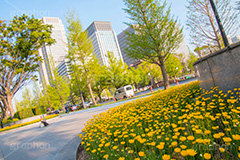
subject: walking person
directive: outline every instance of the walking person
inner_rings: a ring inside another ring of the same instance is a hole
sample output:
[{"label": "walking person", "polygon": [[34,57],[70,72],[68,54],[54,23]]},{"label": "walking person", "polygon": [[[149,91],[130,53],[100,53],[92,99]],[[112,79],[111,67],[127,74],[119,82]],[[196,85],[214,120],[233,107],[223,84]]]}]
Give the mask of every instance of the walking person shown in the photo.
[{"label": "walking person", "polygon": [[41,121],[41,123],[43,123],[45,127],[48,125],[49,125],[46,121],[45,117],[43,116],[45,115],[41,115],[40,117]]}]

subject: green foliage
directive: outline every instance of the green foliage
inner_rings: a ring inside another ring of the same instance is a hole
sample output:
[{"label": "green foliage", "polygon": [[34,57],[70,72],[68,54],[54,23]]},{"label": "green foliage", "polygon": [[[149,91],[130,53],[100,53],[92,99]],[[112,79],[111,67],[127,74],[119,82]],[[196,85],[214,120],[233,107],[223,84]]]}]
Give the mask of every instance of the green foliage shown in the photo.
[{"label": "green foliage", "polygon": [[0,65],[0,99],[6,99],[7,104],[3,105],[11,110],[10,111],[12,117],[14,113],[12,103],[9,103],[17,92],[31,80],[36,78],[35,72],[38,71],[39,65],[41,58],[38,53],[39,48],[43,47],[42,46],[54,44],[55,40],[51,38],[51,32],[52,26],[43,24],[42,20],[33,18],[26,15],[16,16],[10,22],[6,22],[0,21]]},{"label": "green foliage", "polygon": [[[93,82],[95,77],[94,77],[96,70],[98,66],[98,60],[93,54],[93,47],[91,39],[88,36],[87,31],[84,31],[82,27],[81,23],[78,17],[75,17],[74,12],[69,11],[67,17],[66,17],[68,25],[67,28],[68,46],[68,50],[69,52],[68,57],[70,61],[70,67],[72,71],[72,76],[73,80],[77,85],[78,90],[82,90],[87,86],[91,97],[94,104],[95,100],[94,97],[92,93],[91,83]],[[86,93],[88,92],[83,92]]]},{"label": "green foliage", "polygon": [[183,70],[183,66],[181,62],[178,57],[177,57],[174,55],[170,55],[166,62],[166,68],[167,72],[170,76],[174,77],[178,76],[179,72],[181,72]]},{"label": "green foliage", "polygon": [[132,33],[127,33],[127,40],[128,46],[126,49],[127,54],[131,57],[135,59],[140,59],[146,61],[150,63],[155,63],[161,67],[163,77],[165,85],[165,89],[170,87],[169,86],[167,74],[165,67],[165,62],[171,53],[172,54],[176,50],[183,39],[182,30],[178,25],[176,20],[174,18],[170,13],[170,6],[167,10],[166,0],[163,4],[157,0],[147,0],[149,1],[142,0],[136,1],[128,0],[124,0],[126,7],[125,12],[128,13],[131,23],[126,23],[136,32]]},{"label": "green foliage", "polygon": [[38,106],[33,109],[34,115],[39,115],[47,113],[46,112],[46,107],[44,106]]},{"label": "green foliage", "polygon": [[111,85],[113,87],[117,89],[124,86],[129,84],[129,78],[128,80],[129,75],[128,68],[127,64],[122,62],[122,60],[119,60],[115,58],[112,52],[107,52],[106,58],[107,56],[108,62],[107,69],[108,81]]},{"label": "green foliage", "polygon": [[[27,108],[18,112],[19,118],[19,119],[23,119],[28,118],[34,116],[32,109],[33,108]],[[17,118],[16,116],[15,118]]]},{"label": "green foliage", "polygon": [[[57,107],[57,106],[60,107],[60,105],[62,109],[65,110],[65,106],[64,105],[67,101],[70,94],[70,90],[68,82],[68,80],[59,75],[57,71],[57,68],[54,68],[53,72],[54,74],[50,81],[51,86],[49,85],[48,84],[47,91],[49,96],[52,103],[53,104]],[[55,108],[58,109],[60,108]]]},{"label": "green foliage", "polygon": [[197,57],[194,53],[190,52],[189,55],[187,62],[187,66],[190,70],[191,72],[194,71],[193,63],[197,61]]}]

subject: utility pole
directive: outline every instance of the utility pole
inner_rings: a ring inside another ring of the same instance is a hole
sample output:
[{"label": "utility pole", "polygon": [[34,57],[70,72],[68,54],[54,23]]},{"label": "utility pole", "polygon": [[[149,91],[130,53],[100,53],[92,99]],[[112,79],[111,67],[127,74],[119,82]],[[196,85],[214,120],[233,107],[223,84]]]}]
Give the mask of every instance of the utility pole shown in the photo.
[{"label": "utility pole", "polygon": [[213,1],[214,0],[210,0],[211,5],[215,16],[220,30],[223,40],[225,47],[229,46],[229,43],[224,29],[218,14],[215,4]]}]

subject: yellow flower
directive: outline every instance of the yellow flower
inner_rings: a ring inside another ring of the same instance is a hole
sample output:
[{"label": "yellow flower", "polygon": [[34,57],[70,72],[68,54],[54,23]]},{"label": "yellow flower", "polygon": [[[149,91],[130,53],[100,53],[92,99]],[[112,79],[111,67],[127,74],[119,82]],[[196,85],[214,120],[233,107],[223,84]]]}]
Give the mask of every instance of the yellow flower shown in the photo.
[{"label": "yellow flower", "polygon": [[177,146],[178,143],[175,141],[170,144],[174,147]]},{"label": "yellow flower", "polygon": [[105,146],[106,147],[110,146],[110,143],[106,143]]},{"label": "yellow flower", "polygon": [[130,144],[134,143],[134,139],[130,139],[129,142]]},{"label": "yellow flower", "polygon": [[232,139],[228,137],[224,137],[223,139],[226,143],[230,143],[232,140]]},{"label": "yellow flower", "polygon": [[202,132],[201,128],[200,130],[199,128],[197,131],[196,129],[196,134],[201,134]]},{"label": "yellow flower", "polygon": [[164,147],[165,146],[161,144],[156,146],[159,150],[162,150]]},{"label": "yellow flower", "polygon": [[142,139],[141,138],[140,143],[145,143],[146,141],[146,139]]},{"label": "yellow flower", "polygon": [[170,159],[170,155],[166,155],[166,154],[162,156],[162,159],[165,160],[169,160]]},{"label": "yellow flower", "polygon": [[240,158],[240,154],[238,154],[238,158]]},{"label": "yellow flower", "polygon": [[209,130],[207,130],[203,132],[205,133],[203,134],[207,135],[211,133],[211,131]]},{"label": "yellow flower", "polygon": [[211,154],[207,153],[205,153],[204,156],[205,159],[211,159]]},{"label": "yellow flower", "polygon": [[236,140],[240,140],[240,135],[236,134],[237,135],[232,135],[233,139]]},{"label": "yellow flower", "polygon": [[222,136],[219,134],[215,134],[212,136],[216,139],[218,139]]},{"label": "yellow flower", "polygon": [[141,157],[144,157],[145,155],[145,153],[141,151],[137,154]]},{"label": "yellow flower", "polygon": [[95,149],[90,152],[94,153],[96,152],[96,149]]},{"label": "yellow flower", "polygon": [[[120,143],[123,145],[126,143],[123,141]],[[106,145],[105,144],[105,146],[106,146]]]},{"label": "yellow flower", "polygon": [[155,146],[157,144],[155,142],[151,142],[151,146]]},{"label": "yellow flower", "polygon": [[118,146],[114,146],[113,148],[114,150],[118,148]]},{"label": "yellow flower", "polygon": [[136,158],[133,160],[140,160],[140,158]]},{"label": "yellow flower", "polygon": [[219,148],[219,149],[221,152],[225,152],[225,149],[223,148]]},{"label": "yellow flower", "polygon": [[103,156],[104,159],[109,157],[109,155],[107,154]]},{"label": "yellow flower", "polygon": [[176,148],[173,150],[177,153],[178,153],[182,150],[180,148]]},{"label": "yellow flower", "polygon": [[117,160],[125,160],[125,158],[123,157],[121,157]]},{"label": "yellow flower", "polygon": [[185,145],[181,145],[179,146],[183,149],[186,149],[188,147]]},{"label": "yellow flower", "polygon": [[178,139],[181,141],[185,141],[186,139],[186,137],[183,137],[183,136]]},{"label": "yellow flower", "polygon": [[188,155],[193,156],[194,156],[198,153],[193,149],[187,149],[187,151]]},{"label": "yellow flower", "polygon": [[182,150],[181,153],[181,154],[183,157],[188,156],[188,152],[186,150]]},{"label": "yellow flower", "polygon": [[194,136],[188,136],[187,139],[192,141],[193,140],[195,139]]}]

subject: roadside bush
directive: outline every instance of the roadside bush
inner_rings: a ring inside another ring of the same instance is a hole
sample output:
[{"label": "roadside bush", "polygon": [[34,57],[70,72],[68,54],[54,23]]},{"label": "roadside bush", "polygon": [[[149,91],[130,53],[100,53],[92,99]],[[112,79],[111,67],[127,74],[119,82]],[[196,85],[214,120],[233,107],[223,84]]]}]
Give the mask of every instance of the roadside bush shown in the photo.
[{"label": "roadside bush", "polygon": [[81,143],[92,159],[123,160],[148,160],[157,159],[161,160],[178,159],[190,160],[211,159],[236,159],[240,158],[240,105],[239,96],[240,88],[224,93],[216,87],[209,91],[200,90],[196,82],[178,87],[175,87],[170,89],[146,98],[136,100],[114,108],[95,116],[85,124],[85,129],[82,130],[83,133],[78,136],[83,139]]},{"label": "roadside bush", "polygon": [[[16,124],[11,126],[3,127],[5,128],[0,129],[0,133],[1,132],[12,129],[17,128],[31,124],[35,123],[40,122],[40,119],[36,119],[38,120],[35,120],[28,122],[20,124]],[[50,119],[58,116],[58,114],[53,114],[55,115],[50,115],[45,117],[46,119]]]},{"label": "roadside bush", "polygon": [[33,108],[26,108],[26,109],[19,111],[18,115],[19,113],[19,118],[22,119],[23,119],[34,116],[32,109]]},{"label": "roadside bush", "polygon": [[7,119],[3,119],[2,122],[3,124],[7,124]]},{"label": "roadside bush", "polygon": [[46,112],[46,107],[44,106],[37,106],[39,107],[35,107],[34,110],[34,114],[37,115],[45,114]]}]

